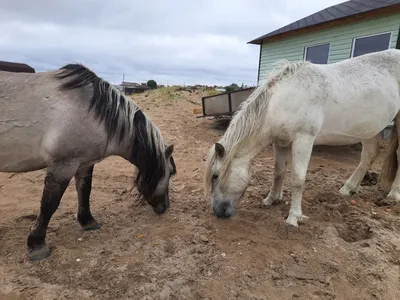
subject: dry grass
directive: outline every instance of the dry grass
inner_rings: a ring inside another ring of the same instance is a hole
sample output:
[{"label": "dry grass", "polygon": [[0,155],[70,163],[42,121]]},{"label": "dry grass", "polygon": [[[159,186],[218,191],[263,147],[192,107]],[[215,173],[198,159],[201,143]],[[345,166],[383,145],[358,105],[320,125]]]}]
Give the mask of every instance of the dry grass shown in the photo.
[{"label": "dry grass", "polygon": [[213,88],[203,88],[202,91],[203,96],[213,96],[218,94],[221,93]]},{"label": "dry grass", "polygon": [[155,100],[167,101],[177,100],[182,97],[182,93],[187,92],[191,93],[195,93],[202,97],[205,96],[211,96],[221,93],[213,88],[205,87],[201,88],[185,87],[180,87],[173,86],[169,87],[165,87],[147,91],[142,94],[133,94],[130,96],[133,100],[137,97],[142,97],[142,95],[151,99],[153,103]]}]

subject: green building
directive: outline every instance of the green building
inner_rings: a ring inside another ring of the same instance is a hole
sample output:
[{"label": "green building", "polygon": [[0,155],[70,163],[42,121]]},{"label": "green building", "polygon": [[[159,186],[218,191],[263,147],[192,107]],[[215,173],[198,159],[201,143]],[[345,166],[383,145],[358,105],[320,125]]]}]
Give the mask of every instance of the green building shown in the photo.
[{"label": "green building", "polygon": [[364,54],[394,48],[400,49],[400,40],[399,36],[400,24],[400,0],[351,0],[329,7],[253,40],[247,43],[260,45],[258,76],[258,82],[262,81],[278,60],[285,59],[290,61],[305,60],[320,64],[333,63]]}]

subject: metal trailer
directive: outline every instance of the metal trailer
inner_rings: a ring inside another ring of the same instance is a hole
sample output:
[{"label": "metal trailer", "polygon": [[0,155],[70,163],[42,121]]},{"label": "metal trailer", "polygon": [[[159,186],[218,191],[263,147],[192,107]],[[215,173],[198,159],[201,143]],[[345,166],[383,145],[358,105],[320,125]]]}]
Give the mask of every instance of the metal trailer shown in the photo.
[{"label": "metal trailer", "polygon": [[206,96],[202,97],[202,115],[198,117],[214,117],[229,116],[234,114],[234,113],[242,102],[245,101],[254,90],[256,88],[252,87],[250,88],[245,88],[230,92],[226,92],[211,96]]}]

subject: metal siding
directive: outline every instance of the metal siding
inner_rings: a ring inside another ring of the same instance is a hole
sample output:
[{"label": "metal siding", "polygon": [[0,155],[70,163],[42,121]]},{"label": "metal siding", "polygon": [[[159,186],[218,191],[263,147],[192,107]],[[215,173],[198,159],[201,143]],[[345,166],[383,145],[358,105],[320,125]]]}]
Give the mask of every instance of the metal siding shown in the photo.
[{"label": "metal siding", "polygon": [[365,36],[379,33],[392,32],[391,48],[395,48],[398,37],[398,33],[400,24],[400,13],[370,20],[359,21],[354,23],[331,28],[312,33],[305,34],[283,40],[270,43],[266,43],[262,45],[260,63],[259,82],[266,78],[268,72],[272,70],[273,64],[282,59],[293,61],[304,59],[304,47],[327,43],[330,43],[330,51],[328,63],[334,63],[345,59],[350,58],[352,48],[353,38]]}]

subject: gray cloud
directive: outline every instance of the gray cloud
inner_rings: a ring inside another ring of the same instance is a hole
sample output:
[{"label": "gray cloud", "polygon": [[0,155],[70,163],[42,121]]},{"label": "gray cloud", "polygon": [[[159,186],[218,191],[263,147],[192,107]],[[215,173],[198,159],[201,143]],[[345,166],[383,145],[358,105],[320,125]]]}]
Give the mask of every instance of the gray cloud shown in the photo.
[{"label": "gray cloud", "polygon": [[178,84],[229,84],[233,82],[248,84],[256,84],[259,46],[245,44],[250,40],[328,6],[341,2],[340,0],[310,0],[306,1],[290,0],[277,1],[265,0],[223,0],[171,1],[117,0],[113,1],[97,0],[37,0],[29,2],[21,0],[0,0],[0,60],[26,62],[39,71],[54,69],[71,62],[82,62],[104,78],[114,83],[120,83],[123,72],[127,81],[146,81],[151,78],[161,83]]}]

